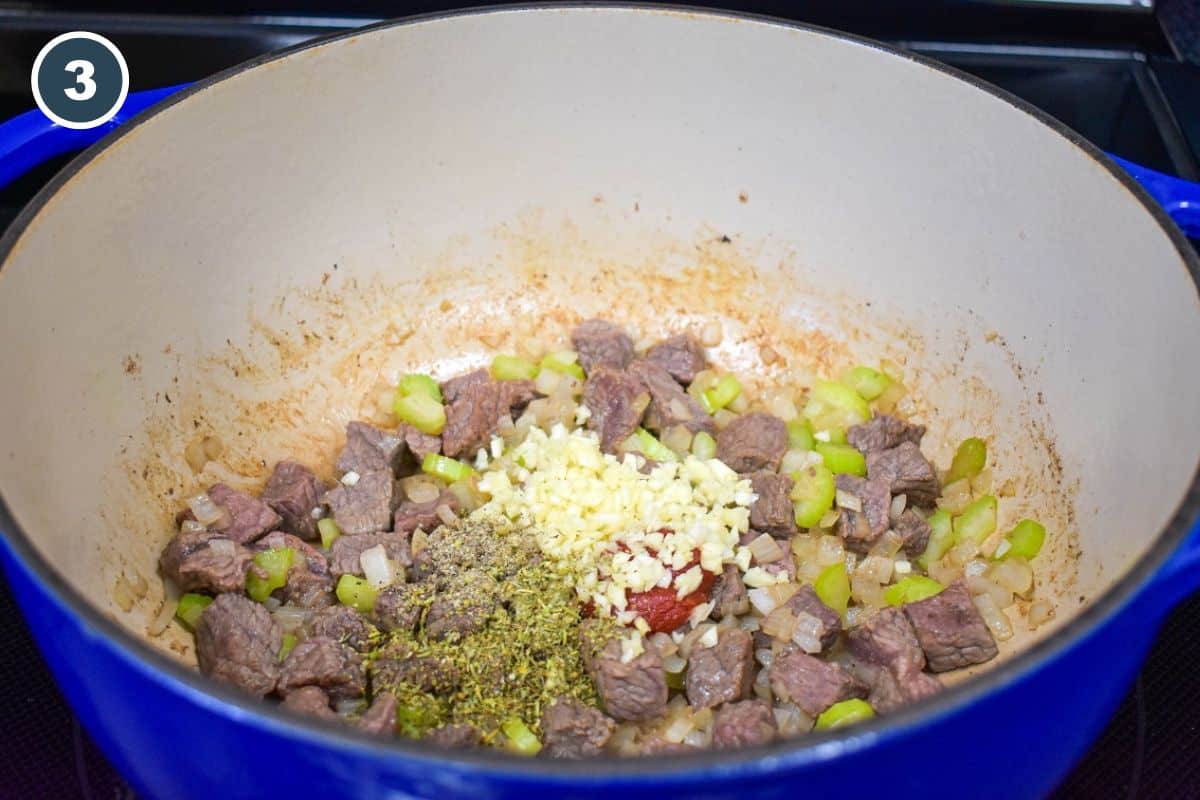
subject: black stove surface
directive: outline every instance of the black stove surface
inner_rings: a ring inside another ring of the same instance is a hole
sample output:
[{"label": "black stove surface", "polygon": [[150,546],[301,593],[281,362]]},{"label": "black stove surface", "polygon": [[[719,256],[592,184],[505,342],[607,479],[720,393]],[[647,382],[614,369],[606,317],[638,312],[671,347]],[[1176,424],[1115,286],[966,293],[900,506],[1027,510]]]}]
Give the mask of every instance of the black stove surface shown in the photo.
[{"label": "black stove surface", "polygon": [[[1200,69],[1185,60],[1200,49],[1187,24],[1200,28],[1200,14],[1179,10],[1180,2],[1161,9],[1184,21],[1166,29],[1150,15],[1133,13],[1076,15],[1060,10],[1019,12],[982,3],[924,2],[812,2],[800,16],[794,9],[765,0],[742,9],[787,15],[891,41],[988,80],[1044,109],[1104,149],[1144,165],[1194,180],[1200,179]],[[120,46],[129,64],[133,91],[198,79],[267,51],[400,11],[381,11],[369,0],[339,6],[346,18],[319,17],[319,5],[298,0],[285,5],[262,2],[255,17],[212,14],[223,3],[205,3],[205,16],[144,15],[153,5],[132,3],[64,10],[64,4],[28,4],[8,9],[0,1],[0,121],[31,107],[28,71],[39,48],[60,31],[86,29],[105,34]],[[1057,798],[1200,798],[1200,650],[1200,595],[1180,607],[1168,619],[1139,678],[1101,738],[1055,793]],[[90,741],[61,697],[0,578],[0,768],[0,798],[133,798],[133,793]],[[0,191],[0,232],[30,198],[68,159],[63,157]],[[404,12],[433,10],[424,5],[403,8]]]}]

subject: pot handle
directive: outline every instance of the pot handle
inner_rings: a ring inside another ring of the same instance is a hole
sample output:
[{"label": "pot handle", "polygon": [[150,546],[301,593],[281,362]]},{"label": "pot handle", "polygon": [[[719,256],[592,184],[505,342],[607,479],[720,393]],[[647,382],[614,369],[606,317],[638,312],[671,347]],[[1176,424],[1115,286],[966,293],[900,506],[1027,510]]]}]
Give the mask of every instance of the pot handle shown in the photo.
[{"label": "pot handle", "polygon": [[1156,171],[1110,154],[1111,159],[1137,181],[1168,214],[1185,235],[1194,238],[1200,238],[1200,183],[1191,182]]},{"label": "pot handle", "polygon": [[22,114],[0,124],[0,187],[5,186],[29,170],[53,157],[87,147],[136,116],[144,110],[188,85],[178,85],[128,94],[122,107],[112,119],[94,128],[83,130],[70,129],[56,124],[37,109]]}]

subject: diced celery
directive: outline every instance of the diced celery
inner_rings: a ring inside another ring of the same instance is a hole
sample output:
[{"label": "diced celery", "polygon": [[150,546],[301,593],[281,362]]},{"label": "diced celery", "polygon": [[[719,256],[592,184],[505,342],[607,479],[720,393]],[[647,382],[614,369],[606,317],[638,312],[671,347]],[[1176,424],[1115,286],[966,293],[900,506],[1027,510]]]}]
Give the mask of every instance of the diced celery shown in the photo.
[{"label": "diced celery", "polygon": [[802,415],[811,423],[813,430],[828,430],[836,428],[844,429],[867,421],[871,415],[868,403],[854,389],[839,383],[818,380],[811,391]]},{"label": "diced celery", "polygon": [[422,462],[422,470],[426,473],[439,477],[449,483],[453,483],[467,478],[474,473],[473,467],[465,463],[436,453],[427,453]]},{"label": "diced celery", "polygon": [[821,455],[829,469],[835,474],[850,474],[860,476],[866,476],[866,460],[862,453],[850,445],[826,443],[818,441],[815,445],[816,452]]},{"label": "diced celery", "polygon": [[713,386],[703,392],[700,399],[700,403],[707,413],[713,414],[729,405],[740,395],[742,388],[740,383],[736,377],[730,374],[724,374],[719,377]]},{"label": "diced celery", "polygon": [[910,575],[884,589],[884,601],[891,606],[898,606],[919,601],[935,595],[943,591],[944,587],[941,583],[929,577],[918,575]]},{"label": "diced celery", "polygon": [[671,689],[684,690],[685,686],[685,672],[675,673],[666,672],[665,675],[665,681],[667,686]]},{"label": "diced celery", "polygon": [[834,704],[818,716],[815,726],[815,730],[827,730],[834,729],[871,719],[875,714],[873,709],[866,701],[859,699],[848,699]]},{"label": "diced celery", "polygon": [[716,457],[717,447],[715,439],[705,431],[700,431],[694,435],[691,445],[691,452],[698,458],[708,460]]},{"label": "diced celery", "polygon": [[928,517],[927,521],[931,528],[931,532],[925,550],[918,559],[918,564],[923,570],[928,570],[930,566],[944,555],[954,545],[954,536],[950,513],[944,509],[938,509]]},{"label": "diced celery", "polygon": [[811,451],[815,443],[813,431],[809,423],[801,418],[796,418],[786,423],[788,433],[789,449]]},{"label": "diced celery", "polygon": [[333,518],[322,518],[317,523],[317,528],[319,533],[322,546],[325,549],[330,549],[334,540],[338,538],[341,534],[340,528]]},{"label": "diced celery", "polygon": [[195,629],[203,612],[212,601],[211,597],[194,593],[184,593],[179,599],[176,611],[176,617],[190,629]]},{"label": "diced celery", "polygon": [[264,602],[272,592],[286,584],[288,571],[291,567],[295,554],[293,548],[286,547],[267,550],[256,554],[253,563],[268,575],[265,579],[258,576],[253,569],[246,573],[246,591],[250,598],[258,602]]},{"label": "diced celery", "polygon": [[1005,538],[1008,543],[1008,548],[1002,553],[1001,558],[1007,558],[1017,556],[1030,560],[1037,556],[1043,546],[1046,532],[1044,526],[1032,519],[1022,519]]},{"label": "diced celery", "polygon": [[658,462],[678,461],[678,455],[643,428],[639,427],[631,437],[633,445],[648,459]]},{"label": "diced celery", "polygon": [[501,729],[506,739],[505,747],[516,754],[527,756],[534,756],[541,750],[542,744],[524,721],[517,717],[509,717],[501,724]]},{"label": "diced celery", "polygon": [[430,376],[423,374],[409,374],[402,376],[397,386],[397,394],[404,396],[418,394],[426,396],[439,403],[443,403],[443,397],[438,383]]},{"label": "diced celery", "polygon": [[431,435],[440,435],[444,428],[446,423],[445,409],[442,403],[425,394],[418,392],[409,395],[397,394],[393,402],[393,410],[396,416],[403,422],[411,425],[423,433]]},{"label": "diced celery", "polygon": [[569,375],[581,381],[585,379],[585,373],[582,367],[578,362],[578,354],[574,351],[559,351],[545,355],[540,364],[540,369],[546,369]]},{"label": "diced celery", "polygon": [[970,503],[953,522],[955,544],[969,539],[979,545],[997,529],[997,501],[995,497],[990,495],[986,495]]},{"label": "diced celery", "polygon": [[297,637],[293,634],[287,633],[282,636],[282,643],[278,658],[280,662],[285,660],[297,643]]},{"label": "diced celery", "polygon": [[844,616],[848,608],[851,592],[851,588],[845,563],[839,562],[824,568],[818,575],[814,583],[814,589],[819,599],[828,607]]},{"label": "diced celery", "polygon": [[338,581],[335,592],[338,599],[343,605],[352,607],[362,613],[367,614],[373,611],[377,595],[377,590],[371,586],[367,580],[350,574],[343,574]]},{"label": "diced celery", "polygon": [[814,436],[814,440],[818,443],[822,442],[836,444],[847,444],[847,438],[845,430],[840,428],[831,429],[817,432]]},{"label": "diced celery", "polygon": [[806,528],[814,527],[827,512],[832,508],[836,493],[835,483],[832,471],[824,464],[814,464],[806,467],[792,474],[794,484],[790,497],[794,503],[795,521],[798,526]]},{"label": "diced celery", "polygon": [[972,437],[963,441],[957,449],[945,478],[945,483],[948,484],[963,478],[974,478],[985,468],[987,459],[987,450],[986,443],[981,439]]},{"label": "diced celery", "polygon": [[857,366],[847,371],[843,377],[842,382],[854,389],[861,397],[868,401],[875,400],[887,389],[891,382],[888,376],[877,370],[864,366]]},{"label": "diced celery", "polygon": [[539,370],[538,365],[518,357],[507,355],[496,355],[493,360],[491,367],[491,375],[499,380],[519,380],[526,379],[531,380],[536,377]]}]

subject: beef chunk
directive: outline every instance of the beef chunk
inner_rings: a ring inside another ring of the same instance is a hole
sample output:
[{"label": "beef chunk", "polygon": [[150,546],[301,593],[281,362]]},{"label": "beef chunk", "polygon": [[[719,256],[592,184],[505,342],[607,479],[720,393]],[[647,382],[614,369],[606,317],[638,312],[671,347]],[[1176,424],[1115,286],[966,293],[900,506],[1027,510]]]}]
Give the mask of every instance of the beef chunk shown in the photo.
[{"label": "beef chunk", "polygon": [[777,733],[777,727],[771,704],[761,698],[729,703],[717,709],[713,721],[713,748],[726,749],[765,744],[774,739]]},{"label": "beef chunk", "polygon": [[278,657],[282,644],[282,631],[270,613],[262,606],[239,594],[227,593],[218,596],[203,612],[195,630],[197,660],[202,673],[261,697],[274,690],[280,675]]},{"label": "beef chunk", "polygon": [[930,669],[936,673],[985,662],[996,656],[998,649],[989,629],[974,605],[969,593],[961,581],[957,581],[935,596],[904,606],[904,610],[913,627]]},{"label": "beef chunk", "polygon": [[817,620],[818,626],[817,635],[819,639],[822,651],[827,650],[835,644],[841,632],[841,619],[838,613],[824,604],[816,594],[812,586],[804,585],[787,601],[786,605],[797,618],[802,614],[806,614]]},{"label": "beef chunk", "polygon": [[798,649],[781,651],[772,661],[769,670],[770,685],[775,695],[782,700],[792,702],[809,716],[815,717],[835,703],[852,698],[861,698],[867,695],[867,686],[837,664],[828,663],[809,655]]},{"label": "beef chunk", "polygon": [[386,587],[378,593],[374,611],[374,617],[380,629],[390,632],[414,632],[425,612],[432,594],[430,584],[413,584],[403,583]]},{"label": "beef chunk", "polygon": [[847,548],[859,553],[865,553],[888,530],[891,498],[887,483],[879,480],[868,480],[848,474],[836,475],[836,488],[861,500],[862,512],[841,508],[836,531],[842,537]]},{"label": "beef chunk", "polygon": [[407,424],[401,424],[397,430],[397,435],[402,437],[408,450],[413,456],[418,464],[422,462],[426,455],[440,453],[442,444],[441,436],[426,434]]},{"label": "beef chunk", "polygon": [[435,745],[450,748],[474,748],[480,746],[483,740],[482,734],[474,726],[463,723],[457,723],[443,725],[433,729],[423,739]]},{"label": "beef chunk", "polygon": [[265,503],[249,494],[233,489],[219,482],[210,488],[208,494],[209,498],[228,513],[229,517],[227,521],[209,526],[214,530],[239,543],[248,544],[281,524],[281,517]]},{"label": "beef chunk", "polygon": [[749,632],[738,628],[733,628],[720,633],[717,644],[711,647],[692,650],[685,679],[685,689],[688,702],[696,709],[716,707],[722,703],[748,698],[754,679],[753,639]]},{"label": "beef chunk", "polygon": [[924,551],[932,532],[929,524],[922,515],[910,509],[906,509],[895,523],[892,529],[902,538],[904,553],[913,558],[919,557]]},{"label": "beef chunk", "polygon": [[317,610],[309,621],[307,628],[310,638],[324,637],[345,644],[360,653],[365,653],[370,645],[373,629],[366,619],[353,609],[347,606],[338,605]]},{"label": "beef chunk", "polygon": [[390,691],[402,687],[410,687],[422,692],[443,696],[452,693],[457,688],[460,678],[458,671],[450,662],[434,656],[420,656],[412,654],[407,645],[399,644],[384,651],[372,664],[372,684],[375,690],[385,689]]},{"label": "beef chunk", "polygon": [[318,505],[321,488],[315,476],[307,467],[293,461],[282,461],[277,463],[260,498],[281,517],[283,529],[305,540],[315,540],[318,536],[316,521],[311,514]]},{"label": "beef chunk", "polygon": [[615,729],[614,721],[595,708],[587,706],[573,698],[564,696],[556,699],[543,712],[541,720],[543,747],[541,754],[552,758],[577,759],[600,755]]},{"label": "beef chunk", "polygon": [[867,701],[877,713],[889,713],[909,704],[932,696],[940,692],[944,687],[938,678],[923,672],[911,672],[900,676],[887,669],[878,669],[871,683],[871,691]]},{"label": "beef chunk", "polygon": [[398,534],[410,534],[418,528],[429,532],[442,523],[437,511],[438,507],[444,505],[452,512],[457,513],[460,507],[458,499],[450,490],[443,490],[439,496],[433,500],[423,503],[408,501],[401,502],[394,513],[393,522],[393,529]]},{"label": "beef chunk", "polygon": [[645,412],[644,426],[658,434],[674,426],[682,426],[692,433],[703,431],[713,435],[716,431],[712,418],[693,398],[687,394],[664,368],[651,361],[640,359],[631,363],[626,373],[637,377],[650,393],[650,401]]},{"label": "beef chunk", "polygon": [[382,692],[376,694],[369,707],[362,715],[358,721],[359,728],[367,732],[375,734],[393,734],[396,728],[398,701],[392,693]]},{"label": "beef chunk", "polygon": [[650,401],[650,394],[642,382],[635,376],[627,372],[601,366],[590,371],[583,392],[583,403],[591,413],[586,423],[588,428],[598,432],[602,451],[613,453],[617,446],[636,430]]},{"label": "beef chunk", "polygon": [[478,369],[456,376],[442,383],[441,388],[443,399],[446,404],[451,404],[455,402],[468,390],[493,381],[488,368],[478,368]]},{"label": "beef chunk", "polygon": [[424,631],[427,637],[437,640],[452,637],[463,637],[483,629],[498,603],[498,586],[495,580],[482,571],[474,570],[462,574],[443,591],[435,596],[425,616]]},{"label": "beef chunk", "polygon": [[402,534],[386,533],[360,534],[338,537],[334,541],[330,551],[330,571],[335,578],[339,578],[344,574],[363,576],[360,559],[363,552],[378,545],[383,545],[388,558],[402,568],[411,565],[409,542]]},{"label": "beef chunk", "polygon": [[633,341],[623,329],[607,320],[592,319],[583,322],[572,332],[571,339],[574,349],[578,352],[579,361],[588,376],[597,366],[605,366],[620,370],[625,368],[632,360],[634,353]]},{"label": "beef chunk", "polygon": [[717,576],[711,591],[711,599],[713,603],[712,617],[719,620],[729,616],[735,616],[747,613],[750,607],[748,593],[742,580],[740,571],[736,565],[730,564],[725,566],[721,575]]},{"label": "beef chunk", "polygon": [[386,432],[364,422],[352,421],[346,426],[346,444],[336,461],[336,469],[342,473],[353,472],[363,475],[373,472],[387,471],[394,474],[402,459],[406,450],[404,439],[395,433]]},{"label": "beef chunk", "polygon": [[460,383],[448,382],[443,389],[446,401],[446,423],[442,435],[442,451],[452,457],[466,456],[473,457],[480,448],[486,447],[504,417],[511,419],[512,409],[528,403],[534,395],[533,384],[528,381],[495,381],[482,369],[456,379]]},{"label": "beef chunk", "polygon": [[669,338],[651,347],[645,354],[645,358],[661,367],[680,383],[686,385],[691,383],[697,374],[707,366],[704,350],[698,342],[687,334],[680,334]]},{"label": "beef chunk", "polygon": [[936,502],[940,489],[935,470],[916,445],[908,441],[894,448],[867,454],[868,479],[881,481],[888,485],[892,495],[905,494],[909,505],[921,507],[932,507]]},{"label": "beef chunk", "polygon": [[[159,564],[163,575],[172,581],[182,591],[187,592],[199,590],[216,594],[228,592],[241,592],[244,588],[247,571],[251,568],[253,556],[249,549],[219,534],[202,532],[181,532],[171,540],[160,555]],[[223,542],[214,549],[211,545],[215,542]]]},{"label": "beef chunk", "polygon": [[286,583],[279,591],[280,599],[287,603],[308,608],[326,607],[333,604],[333,580],[325,555],[320,551],[293,535],[277,531],[269,534],[255,544],[255,551],[284,548],[291,548],[295,553]]},{"label": "beef chunk", "polygon": [[310,685],[297,688],[289,692],[282,702],[282,706],[301,713],[326,719],[336,719],[337,715],[330,706],[330,699],[323,689],[315,685]]},{"label": "beef chunk", "polygon": [[790,477],[762,470],[742,476],[749,479],[757,498],[751,508],[750,517],[750,527],[756,530],[765,532],[776,538],[788,538],[798,530],[795,521],[795,511],[790,495],[795,482]]},{"label": "beef chunk", "polygon": [[352,648],[332,638],[314,637],[297,643],[282,663],[278,685],[278,693],[285,696],[293,689],[303,686],[317,685],[324,689],[333,699],[348,699],[362,696],[365,690],[365,676],[361,655]]},{"label": "beef chunk", "polygon": [[392,513],[399,501],[399,496],[392,471],[383,470],[361,474],[358,480],[352,485],[341,484],[325,494],[323,501],[329,505],[335,521],[344,534],[365,534],[387,530],[392,523]]},{"label": "beef chunk", "polygon": [[921,672],[925,665],[925,657],[917,640],[914,629],[903,611],[897,608],[885,608],[868,617],[848,634],[848,647],[853,656],[861,662],[886,669],[902,677]]},{"label": "beef chunk", "polygon": [[717,436],[717,457],[736,472],[747,473],[761,470],[776,471],[787,448],[788,440],[787,430],[784,422],[778,418],[764,413],[749,413],[741,416],[729,423]]},{"label": "beef chunk", "polygon": [[664,713],[668,697],[665,672],[657,648],[645,646],[642,653],[625,664],[621,659],[621,638],[632,635],[641,637],[635,630],[623,629],[606,633],[603,625],[588,621],[579,628],[581,649],[586,669],[591,677],[605,711],[617,720],[636,721],[653,719]]},{"label": "beef chunk", "polygon": [[890,449],[906,442],[919,446],[925,432],[925,426],[910,424],[889,415],[878,415],[867,422],[847,428],[846,435],[849,443],[864,454]]}]

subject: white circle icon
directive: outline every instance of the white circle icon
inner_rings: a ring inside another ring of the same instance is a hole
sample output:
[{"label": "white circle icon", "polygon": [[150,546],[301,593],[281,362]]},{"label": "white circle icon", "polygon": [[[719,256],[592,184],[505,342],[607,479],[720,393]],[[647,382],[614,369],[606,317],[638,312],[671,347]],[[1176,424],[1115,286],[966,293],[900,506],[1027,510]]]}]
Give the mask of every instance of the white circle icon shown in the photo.
[{"label": "white circle icon", "polygon": [[129,71],[123,55],[111,41],[101,35],[86,31],[73,31],[56,36],[43,47],[35,59],[31,74],[31,89],[37,106],[48,119],[63,127],[79,130],[94,128],[111,120],[124,104],[129,88]]}]

